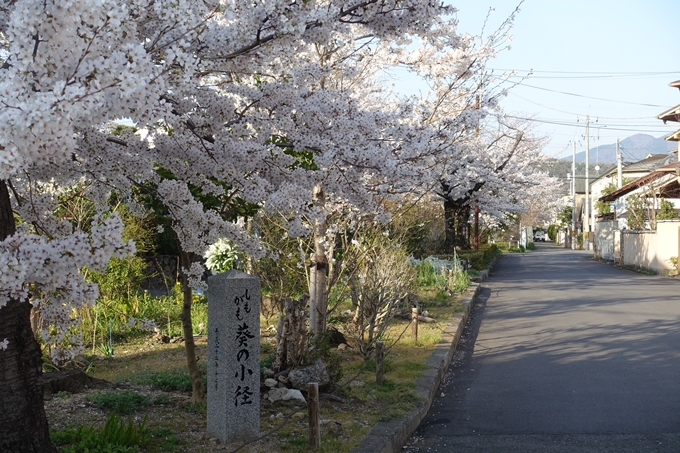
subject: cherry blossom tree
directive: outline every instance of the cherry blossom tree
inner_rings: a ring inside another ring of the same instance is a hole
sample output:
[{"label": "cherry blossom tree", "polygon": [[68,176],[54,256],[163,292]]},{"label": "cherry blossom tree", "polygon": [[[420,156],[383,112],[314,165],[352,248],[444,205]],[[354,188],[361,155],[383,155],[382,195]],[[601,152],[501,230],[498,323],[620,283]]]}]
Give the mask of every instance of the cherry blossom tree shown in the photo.
[{"label": "cherry blossom tree", "polygon": [[[66,327],[71,308],[94,300],[96,292],[77,271],[83,266],[102,268],[111,255],[123,255],[132,249],[120,240],[121,223],[114,217],[99,220],[89,237],[52,218],[58,193],[51,187],[66,187],[85,178],[89,183],[88,196],[103,206],[111,189],[149,194],[162,202],[182,249],[185,287],[201,285],[196,277],[202,269],[190,261],[219,237],[227,238],[255,257],[266,253],[256,240],[216,206],[203,204],[199,195],[221,197],[229,207],[243,202],[291,213],[288,226],[290,235],[306,233],[300,216],[319,212],[309,206],[310,190],[323,183],[323,191],[360,206],[374,203],[365,186],[387,184],[384,172],[374,176],[374,170],[384,166],[398,174],[418,173],[415,164],[426,152],[413,137],[398,159],[383,160],[400,149],[398,142],[409,108],[396,109],[391,115],[359,104],[357,96],[337,89],[322,89],[328,69],[316,59],[306,58],[317,47],[362,34],[391,43],[412,34],[444,38],[439,18],[451,9],[429,0],[338,0],[299,2],[275,0],[244,4],[236,1],[138,0],[103,2],[90,0],[56,1],[9,0],[0,3],[0,31],[6,57],[0,82],[0,261],[8,264],[2,267],[0,334],[2,351],[0,449],[18,452],[56,452],[49,440],[40,384],[40,352],[29,325],[28,287],[40,289],[31,297],[54,308],[53,322]],[[106,122],[129,117],[143,133],[110,135]],[[309,171],[300,164],[311,151],[317,171]],[[187,358],[190,371],[196,362],[187,344]],[[12,207],[21,218],[21,230],[17,232]],[[201,386],[194,386],[194,400],[203,399]],[[132,212],[144,206],[130,202]],[[184,317],[185,336],[191,318]]]},{"label": "cherry blossom tree", "polygon": [[559,185],[559,181],[538,170],[536,165],[547,158],[541,154],[543,141],[532,138],[527,124],[519,125],[507,124],[502,116],[496,116],[497,126],[494,130],[488,124],[481,134],[468,142],[470,147],[463,150],[455,166],[449,168],[449,174],[440,180],[440,188],[436,192],[443,201],[446,230],[445,250],[451,254],[455,248],[470,248],[470,223],[472,214],[475,209],[503,220],[508,213],[527,211],[539,198],[551,206],[555,205],[560,201],[554,188]]}]

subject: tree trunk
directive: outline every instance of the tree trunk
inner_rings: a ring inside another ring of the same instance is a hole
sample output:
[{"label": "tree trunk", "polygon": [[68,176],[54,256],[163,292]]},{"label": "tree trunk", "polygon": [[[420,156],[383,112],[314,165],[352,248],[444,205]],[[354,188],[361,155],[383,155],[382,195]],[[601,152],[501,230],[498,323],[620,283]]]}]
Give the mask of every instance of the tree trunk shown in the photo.
[{"label": "tree trunk", "polygon": [[313,330],[314,338],[318,340],[322,338],[325,332],[327,307],[328,300],[327,295],[327,274],[328,262],[326,256],[326,249],[324,244],[327,227],[324,209],[325,205],[325,195],[320,183],[314,188],[313,197],[313,201],[318,210],[321,217],[315,222],[314,231],[315,253],[310,271],[310,328]]},{"label": "tree trunk", "polygon": [[[31,306],[27,301],[12,299],[0,311],[0,341],[7,339],[9,343],[6,350],[0,350],[0,451],[18,453],[58,453],[50,441],[48,424],[44,408],[42,378],[42,361],[40,348],[32,332],[30,318]],[[0,180],[0,242],[15,233],[15,225],[6,182]]]},{"label": "tree trunk", "polygon": [[[198,368],[194,342],[191,312],[192,302],[192,291],[189,286],[187,277],[182,271],[180,279],[183,301],[181,316],[182,325],[185,343],[185,350],[188,368],[192,385],[192,393],[191,402],[196,403],[204,402],[205,394],[203,386],[201,373]],[[181,264],[184,269],[189,269],[191,265],[191,261],[188,253],[180,250],[180,256]]]},{"label": "tree trunk", "polygon": [[470,249],[469,232],[469,221],[471,210],[469,206],[460,200],[456,200],[444,199],[444,211],[446,235],[444,249],[445,253],[452,253],[457,249]]}]

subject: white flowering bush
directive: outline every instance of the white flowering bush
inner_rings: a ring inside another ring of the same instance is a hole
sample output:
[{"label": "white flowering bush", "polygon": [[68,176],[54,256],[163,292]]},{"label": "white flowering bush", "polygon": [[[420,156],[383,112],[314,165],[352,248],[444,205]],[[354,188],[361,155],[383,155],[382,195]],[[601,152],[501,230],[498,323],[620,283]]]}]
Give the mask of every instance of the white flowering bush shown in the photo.
[{"label": "white flowering bush", "polygon": [[205,260],[205,266],[211,271],[213,275],[225,272],[236,267],[239,262],[239,253],[235,245],[230,241],[221,237],[219,240],[210,246],[204,255]]},{"label": "white flowering bush", "polygon": [[122,240],[123,224],[117,214],[105,219],[97,216],[91,226],[91,235],[79,232],[62,239],[48,240],[41,236],[19,233],[0,242],[0,310],[11,298],[19,300],[29,298],[34,308],[40,311],[43,322],[40,337],[50,350],[51,359],[56,363],[66,362],[83,352],[82,336],[78,329],[76,310],[93,305],[98,297],[98,286],[86,280],[80,270],[84,267],[104,271],[111,257],[124,257],[134,253],[134,244]]}]

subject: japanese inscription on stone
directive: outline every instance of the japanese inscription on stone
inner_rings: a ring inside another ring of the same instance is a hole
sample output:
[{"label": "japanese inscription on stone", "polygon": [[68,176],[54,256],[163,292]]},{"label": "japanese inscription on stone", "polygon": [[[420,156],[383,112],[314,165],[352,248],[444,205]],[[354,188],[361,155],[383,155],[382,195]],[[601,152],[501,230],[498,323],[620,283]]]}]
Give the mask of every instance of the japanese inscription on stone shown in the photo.
[{"label": "japanese inscription on stone", "polygon": [[259,436],[259,328],[260,288],[259,279],[238,271],[230,271],[224,274],[208,277],[208,318],[209,328],[208,349],[209,353],[208,368],[208,433],[225,442],[248,439]]}]

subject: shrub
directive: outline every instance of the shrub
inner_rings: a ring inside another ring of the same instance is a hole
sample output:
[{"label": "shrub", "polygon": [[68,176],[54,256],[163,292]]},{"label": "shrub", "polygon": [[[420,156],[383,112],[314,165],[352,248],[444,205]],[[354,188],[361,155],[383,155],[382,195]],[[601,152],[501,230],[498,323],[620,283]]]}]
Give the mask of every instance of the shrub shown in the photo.
[{"label": "shrub", "polygon": [[224,238],[221,238],[209,247],[204,256],[206,259],[205,267],[212,271],[213,274],[217,274],[226,272],[237,267],[241,260],[235,245],[230,241]]},{"label": "shrub", "polygon": [[149,397],[144,395],[139,394],[133,391],[126,390],[124,391],[110,391],[94,392],[88,395],[88,400],[92,402],[97,408],[104,410],[110,410],[119,414],[129,414],[150,405]]},{"label": "shrub", "polygon": [[482,270],[488,268],[492,262],[493,258],[501,254],[500,247],[496,244],[485,244],[480,246],[479,250],[464,250],[459,252],[457,256],[462,259],[468,259],[470,266],[471,267],[478,270]]},{"label": "shrub", "polygon": [[534,242],[528,242],[526,249],[529,250],[536,250],[536,246],[535,246]]},{"label": "shrub", "polygon": [[399,307],[406,300],[414,279],[414,270],[403,247],[392,243],[386,235],[373,233],[364,237],[362,242],[357,241],[356,251],[365,251],[365,253],[357,253],[354,259],[348,262],[358,271],[349,281],[350,295],[355,312],[352,320],[345,325],[346,332],[352,337],[364,359],[368,360],[372,355],[376,342],[382,338],[389,324]]},{"label": "shrub", "polygon": [[656,220],[669,220],[678,219],[678,213],[675,209],[673,203],[664,198],[660,198],[660,209],[656,216]]},{"label": "shrub", "polygon": [[443,279],[441,272],[437,271],[431,261],[424,260],[419,262],[415,265],[416,277],[416,285],[422,287],[443,286],[445,283],[445,279]]}]

